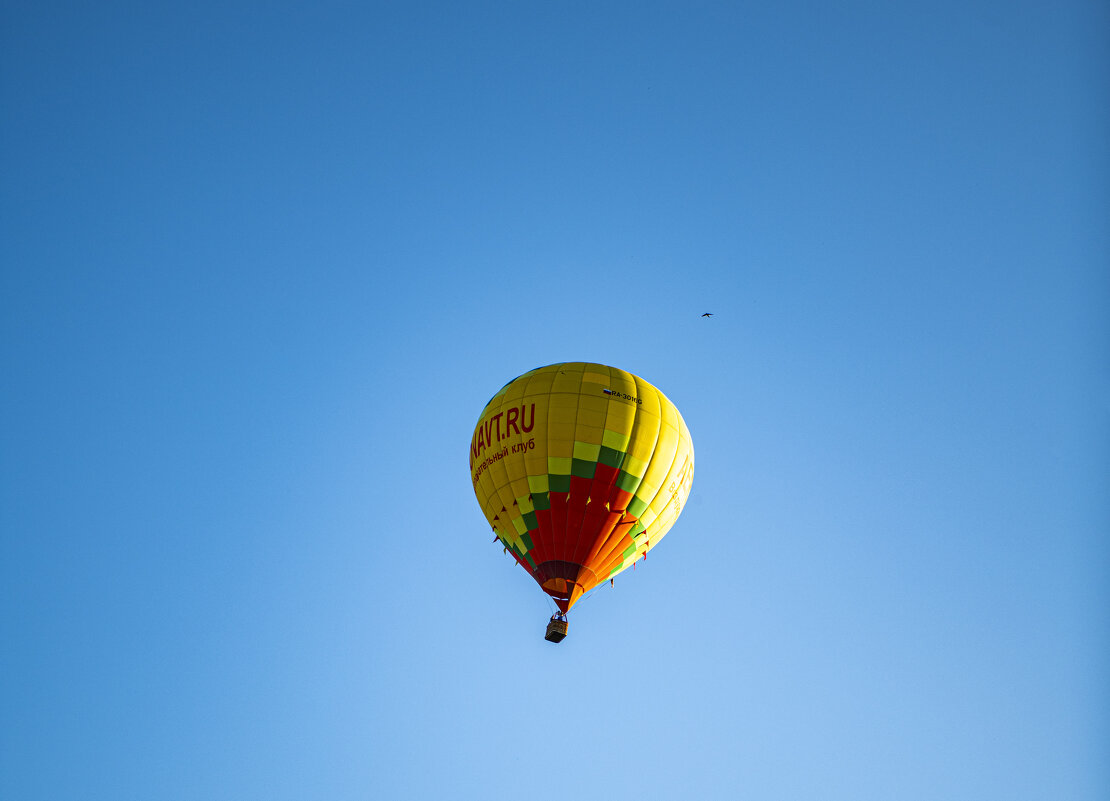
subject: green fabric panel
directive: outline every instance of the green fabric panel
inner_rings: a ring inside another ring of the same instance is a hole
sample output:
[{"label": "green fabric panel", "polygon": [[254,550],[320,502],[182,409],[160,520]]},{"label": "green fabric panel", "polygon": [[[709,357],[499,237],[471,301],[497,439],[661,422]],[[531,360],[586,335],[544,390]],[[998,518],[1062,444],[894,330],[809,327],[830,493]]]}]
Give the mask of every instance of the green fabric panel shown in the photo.
[{"label": "green fabric panel", "polygon": [[622,552],[622,558],[626,559],[635,553],[637,549],[635,544],[632,544]]},{"label": "green fabric panel", "polygon": [[602,445],[619,452],[623,452],[627,450],[631,437],[627,434],[623,434],[606,429],[603,433]]},{"label": "green fabric panel", "polygon": [[598,460],[600,463],[613,468],[619,468],[624,458],[624,453],[604,446],[600,450]]},{"label": "green fabric panel", "polygon": [[618,474],[616,486],[623,491],[634,492],[639,485],[641,479],[622,470]]},{"label": "green fabric panel", "polygon": [[577,477],[588,479],[594,478],[597,462],[590,462],[578,459],[573,459],[571,474]]},{"label": "green fabric panel", "polygon": [[569,492],[570,486],[570,475],[549,475],[549,487],[551,492]]},{"label": "green fabric panel", "polygon": [[[528,512],[523,515],[523,520],[529,531],[535,531],[538,527],[538,521],[534,512]],[[529,549],[531,549],[532,545],[528,545]],[[527,534],[521,536],[527,536]]]},{"label": "green fabric panel", "polygon": [[537,566],[533,558],[530,554],[526,553],[524,557],[531,566],[532,566],[533,570],[537,569]]},{"label": "green fabric panel", "polygon": [[531,539],[529,533],[525,533],[520,536],[521,541],[523,544],[526,552],[530,552],[534,547],[533,541]]},{"label": "green fabric panel", "polygon": [[642,522],[638,521],[632,528],[629,532],[629,536],[635,537],[642,533],[646,530]]},{"label": "green fabric panel", "polygon": [[635,517],[639,517],[648,506],[648,502],[645,501],[638,497],[634,497],[628,505],[628,512]]},{"label": "green fabric panel", "polygon": [[536,510],[550,510],[550,498],[547,491],[540,493],[533,493],[532,497],[533,505]]}]

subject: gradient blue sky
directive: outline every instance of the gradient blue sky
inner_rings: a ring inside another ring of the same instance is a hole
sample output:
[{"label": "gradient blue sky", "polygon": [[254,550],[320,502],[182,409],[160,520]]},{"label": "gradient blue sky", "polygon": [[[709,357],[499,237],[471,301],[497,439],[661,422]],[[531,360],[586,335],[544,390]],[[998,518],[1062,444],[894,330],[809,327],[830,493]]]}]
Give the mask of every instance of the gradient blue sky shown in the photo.
[{"label": "gradient blue sky", "polygon": [[[54,3],[4,2],[0,19],[0,356],[0,797],[7,799],[545,799],[1100,800],[1110,797],[1110,458],[1110,10],[1101,2],[765,3]],[[561,646],[541,640],[550,603],[492,540],[469,486],[466,451],[478,412],[502,383],[539,364],[594,360],[633,371],[662,388],[685,414],[698,456],[692,498],[679,523],[643,566],[580,603]]]}]

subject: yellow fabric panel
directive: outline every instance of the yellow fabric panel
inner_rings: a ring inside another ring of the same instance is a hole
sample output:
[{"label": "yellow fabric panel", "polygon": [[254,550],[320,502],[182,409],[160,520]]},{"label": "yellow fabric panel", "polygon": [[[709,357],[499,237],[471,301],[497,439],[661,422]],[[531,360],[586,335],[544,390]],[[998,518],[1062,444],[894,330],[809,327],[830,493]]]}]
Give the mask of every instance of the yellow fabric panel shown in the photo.
[{"label": "yellow fabric panel", "polygon": [[523,542],[520,537],[511,527],[507,527],[507,529],[501,538],[510,544],[519,551],[523,551]]},{"label": "yellow fabric panel", "polygon": [[674,524],[685,505],[692,485],[693,475],[693,454],[688,431],[680,418],[684,436],[683,442],[664,484],[664,493],[666,497],[665,508],[659,511],[658,516],[653,525],[651,548],[667,533]]},{"label": "yellow fabric panel", "polygon": [[493,526],[494,522],[493,518],[497,514],[497,510],[493,508],[493,501],[497,493],[493,478],[490,474],[488,468],[480,475],[476,491],[483,509],[486,514],[487,519]]},{"label": "yellow fabric panel", "polygon": [[614,444],[602,442],[608,446],[622,451],[626,449],[633,427],[636,416],[636,407],[628,403],[616,401],[609,404],[604,425],[605,430],[612,433],[616,439]]},{"label": "yellow fabric panel", "polygon": [[660,405],[666,400],[656,388],[645,381],[637,377],[633,376],[635,388],[634,396],[639,399],[638,404],[641,411],[659,417],[661,416]]},{"label": "yellow fabric panel", "polygon": [[506,488],[498,492],[497,501],[498,514],[501,522],[507,530],[512,532],[518,537],[523,532],[517,524],[518,516],[516,508],[512,505],[513,501],[510,490]]},{"label": "yellow fabric panel", "polygon": [[[524,459],[513,452],[510,446],[519,442],[520,436],[501,436],[501,431],[505,428],[504,416],[509,406],[505,401],[513,387],[511,383],[501,395],[499,402],[491,405],[489,417],[494,421],[490,431],[496,429],[497,433],[490,436],[496,440],[491,446],[492,453],[504,454],[488,468],[496,491],[497,513],[503,521],[514,512],[510,470]],[[523,467],[521,463],[518,469],[523,478]],[[503,506],[505,511],[500,511]]]},{"label": "yellow fabric panel", "polygon": [[531,476],[546,473],[547,445],[548,408],[547,399],[551,381],[550,371],[545,370],[537,370],[527,377],[525,393],[521,402],[528,412],[532,430],[526,433],[528,449],[524,454],[524,460],[526,475]]},{"label": "yellow fabric panel", "polygon": [[635,377],[632,374],[618,368],[610,368],[609,369],[609,389],[631,395],[635,395],[636,383]]},{"label": "yellow fabric panel", "polygon": [[[637,379],[637,391],[644,400],[644,407],[651,403],[651,408],[645,410],[643,414],[655,414],[657,418],[654,440],[647,467],[637,494],[645,500],[649,500],[654,494],[668,471],[677,446],[678,433],[670,424],[668,418],[673,407],[671,403],[656,390],[645,382]],[[634,448],[634,455],[641,458],[640,453]],[[634,434],[633,442],[637,441]]]},{"label": "yellow fabric panel", "polygon": [[637,458],[627,453],[622,464],[621,469],[630,474],[641,478],[646,470],[647,462]]},{"label": "yellow fabric panel", "polygon": [[527,488],[526,444],[528,435],[522,434],[520,440],[512,442],[509,446],[510,454],[504,459],[508,481],[513,487],[514,498],[520,494],[520,488]]},{"label": "yellow fabric panel", "polygon": [[[563,393],[549,395],[547,440],[549,457],[572,458],[577,412],[577,396]],[[564,375],[557,375],[554,389],[561,383],[565,386],[569,379]]]},{"label": "yellow fabric panel", "polygon": [[562,392],[547,395],[551,421],[562,423],[575,423],[578,411],[578,395]]},{"label": "yellow fabric panel", "polygon": [[507,387],[504,387],[496,393],[488,402],[486,408],[483,412],[483,418],[485,415],[485,411],[488,411],[489,408],[494,405],[499,405],[502,397]]},{"label": "yellow fabric panel", "polygon": [[548,442],[549,462],[551,458],[560,458],[571,459],[573,455],[573,434],[568,436],[556,438],[549,438]]},{"label": "yellow fabric panel", "polygon": [[655,450],[642,479],[641,488],[636,493],[645,500],[649,500],[660,488],[669,471],[677,451],[678,437],[677,432],[664,424]]},{"label": "yellow fabric panel", "polygon": [[539,475],[546,475],[547,459],[547,438],[541,435],[536,435],[539,424],[539,417],[537,413],[537,428],[532,431],[529,436],[530,446],[524,456],[525,471],[531,492],[537,491],[532,487],[532,477]]},{"label": "yellow fabric panel", "polygon": [[610,400],[609,396],[604,393],[605,385],[595,385],[584,383],[579,396],[578,405],[580,411],[580,415],[585,412],[601,415],[603,417]]},{"label": "yellow fabric panel", "polygon": [[570,364],[560,366],[562,368],[554,373],[551,393],[565,393],[575,395],[579,393],[582,381],[582,375],[581,364],[576,370],[574,365]]},{"label": "yellow fabric panel", "polygon": [[552,475],[568,475],[571,473],[572,461],[572,457],[560,457],[548,456],[548,473]]},{"label": "yellow fabric panel", "polygon": [[[520,498],[527,499],[529,493],[527,460],[529,456],[538,457],[540,464],[547,465],[542,446],[538,449],[533,431],[542,430],[542,409],[537,396],[525,401],[529,387],[535,384],[536,370],[502,387],[486,406],[472,439],[471,466],[473,479],[476,471],[475,493],[491,527],[514,534],[519,527],[511,518],[522,514]],[[480,449],[476,457],[474,449]]]},{"label": "yellow fabric panel", "polygon": [[598,400],[603,406],[608,400],[608,396],[605,390],[609,389],[609,383],[608,376],[587,375],[583,375],[583,379],[580,385],[579,394],[582,401],[591,401]]},{"label": "yellow fabric panel", "polygon": [[579,408],[576,420],[577,426],[581,427],[585,426],[600,430],[604,428],[606,419],[606,399],[583,398]]},{"label": "yellow fabric panel", "polygon": [[[576,428],[575,437],[575,443],[588,444],[599,451],[604,432],[603,428],[584,425],[580,425]],[[593,457],[596,462],[597,457],[596,455]],[[580,458],[576,454],[574,458]]]},{"label": "yellow fabric panel", "polygon": [[651,548],[655,545],[673,525],[684,505],[692,479],[692,452],[689,446],[690,438],[688,430],[678,411],[672,404],[668,403],[664,408],[665,428],[674,431],[674,449],[675,455],[667,472],[661,483],[661,491],[652,501],[650,508],[654,516],[651,527]]},{"label": "yellow fabric panel", "polygon": [[526,479],[522,479],[519,481],[513,481],[511,485],[511,490],[518,509],[521,514],[533,510],[533,505],[530,496],[529,486]]},{"label": "yellow fabric panel", "polygon": [[573,451],[573,458],[586,461],[597,462],[600,451],[600,445],[591,444],[587,442],[575,441]]},{"label": "yellow fabric panel", "polygon": [[543,375],[537,374],[528,378],[526,383],[523,384],[523,391],[519,402],[529,404],[541,400],[546,401],[549,395],[549,382],[545,382]]},{"label": "yellow fabric panel", "polygon": [[514,405],[523,397],[527,387],[527,380],[516,379],[503,389],[500,402],[503,407]]},{"label": "yellow fabric panel", "polygon": [[636,414],[630,439],[629,454],[639,460],[645,462],[649,461],[654,451],[659,431],[660,419],[657,414],[640,409]]},{"label": "yellow fabric panel", "polygon": [[574,423],[549,423],[548,432],[548,439],[561,442],[566,441],[572,443],[575,437],[576,429]]}]

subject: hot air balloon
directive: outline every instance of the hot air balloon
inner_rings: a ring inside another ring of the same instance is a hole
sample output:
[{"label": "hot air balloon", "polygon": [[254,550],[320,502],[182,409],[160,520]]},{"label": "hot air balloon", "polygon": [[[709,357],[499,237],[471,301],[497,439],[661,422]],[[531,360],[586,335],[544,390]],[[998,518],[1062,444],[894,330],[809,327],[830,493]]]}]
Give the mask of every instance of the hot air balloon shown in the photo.
[{"label": "hot air balloon", "polygon": [[566,633],[566,614],[584,594],[642,560],[673,526],[689,494],[693,478],[694,456],[690,434],[678,410],[657,388],[629,372],[595,363],[571,362],[539,367],[512,380],[493,396],[481,413],[470,444],[470,472],[477,500],[498,541],[552,598],[560,611],[550,620],[547,639],[558,643]]}]

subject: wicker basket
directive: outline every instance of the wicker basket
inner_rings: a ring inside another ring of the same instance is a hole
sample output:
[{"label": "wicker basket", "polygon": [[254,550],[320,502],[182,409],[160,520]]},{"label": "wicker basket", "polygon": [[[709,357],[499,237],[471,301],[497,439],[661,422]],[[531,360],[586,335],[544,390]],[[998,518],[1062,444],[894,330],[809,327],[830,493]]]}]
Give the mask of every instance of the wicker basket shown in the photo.
[{"label": "wicker basket", "polygon": [[553,618],[549,622],[547,626],[545,640],[556,643],[560,642],[566,637],[568,629],[568,625],[567,621]]}]

